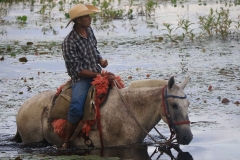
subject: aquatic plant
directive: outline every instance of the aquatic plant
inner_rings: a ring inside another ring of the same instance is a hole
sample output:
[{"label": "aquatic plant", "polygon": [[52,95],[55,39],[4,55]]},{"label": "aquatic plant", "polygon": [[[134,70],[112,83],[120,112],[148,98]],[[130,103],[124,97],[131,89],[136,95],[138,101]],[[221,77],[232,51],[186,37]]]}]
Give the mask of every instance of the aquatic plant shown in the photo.
[{"label": "aquatic plant", "polygon": [[11,52],[12,48],[10,45],[7,45],[6,51]]},{"label": "aquatic plant", "polygon": [[21,24],[26,23],[27,19],[27,16],[25,15],[21,16],[17,16],[16,18],[18,22],[19,21]]},{"label": "aquatic plant", "polygon": [[64,2],[63,1],[59,1],[58,3],[60,7],[59,6],[59,11],[65,11],[64,4]]},{"label": "aquatic plant", "polygon": [[[114,0],[106,0],[102,1],[98,0],[93,0],[92,3],[92,4],[96,6],[100,6],[101,11],[102,12],[98,14],[98,17],[101,17],[99,18],[106,22],[107,21],[112,21],[114,19],[123,19],[124,15],[125,16],[124,12],[126,11],[124,10],[119,8],[117,9],[113,8],[114,4]],[[133,10],[129,9],[128,13],[126,14],[129,19],[133,18],[132,17],[132,11]],[[119,3],[121,2],[119,1],[118,1]],[[130,6],[128,7],[130,8]],[[93,17],[95,17],[94,15]]]},{"label": "aquatic plant", "polygon": [[174,7],[177,7],[177,0],[171,0],[171,4],[172,3]]},{"label": "aquatic plant", "polygon": [[109,1],[105,0],[101,3],[100,4],[100,8],[102,12],[101,11],[100,15],[105,21],[109,21],[110,18],[111,20],[112,14],[111,16],[113,9],[113,7],[111,5],[112,0],[107,0]]},{"label": "aquatic plant", "polygon": [[70,18],[70,17],[69,13],[66,13],[64,14],[67,19]]},{"label": "aquatic plant", "polygon": [[0,30],[0,34],[3,35],[7,35],[7,31],[4,29],[2,30]]},{"label": "aquatic plant", "polygon": [[128,19],[132,20],[133,18],[133,11],[134,10],[130,9],[129,10],[127,13],[127,15]]},{"label": "aquatic plant", "polygon": [[221,8],[219,13],[216,9],[216,18],[214,22],[214,27],[216,34],[220,34],[223,39],[226,39],[229,33],[230,28],[232,21],[233,20],[229,19],[229,9],[225,10],[222,8]]},{"label": "aquatic plant", "polygon": [[180,19],[180,21],[179,21],[177,29],[180,28],[185,32],[183,33],[182,34],[183,40],[186,36],[187,37],[192,41],[194,40],[195,34],[193,32],[194,29],[190,29],[190,26],[195,23],[191,23],[189,20],[185,19]]},{"label": "aquatic plant", "polygon": [[7,14],[7,8],[6,7],[2,7],[1,5],[0,10],[0,21],[4,22],[3,17],[5,17]]},{"label": "aquatic plant", "polygon": [[239,37],[240,31],[239,33],[240,29],[240,20],[238,21],[234,21],[235,25],[234,24],[235,29],[234,34],[236,37],[237,39]]},{"label": "aquatic plant", "polygon": [[176,35],[172,33],[174,32],[172,32],[174,28],[171,27],[172,25],[168,23],[163,23],[163,26],[167,27],[165,28],[167,29],[163,29],[161,30],[166,30],[168,33],[164,35],[167,36],[170,40],[172,42],[176,42]]},{"label": "aquatic plant", "polygon": [[45,3],[45,1],[42,1],[43,4],[41,8],[41,9],[37,12],[41,14],[43,20],[50,19],[52,19],[53,18],[52,11],[56,6],[57,5],[55,1],[50,0],[49,2]]},{"label": "aquatic plant", "polygon": [[229,19],[229,9],[224,10],[226,9],[221,8],[220,11],[216,10],[215,13],[211,7],[209,15],[205,16],[198,16],[199,20],[199,26],[202,30],[202,33],[205,34],[206,34],[211,37],[215,34],[214,33],[217,35],[220,35],[222,39],[226,39],[230,31],[231,23],[232,25],[232,21],[233,20]]},{"label": "aquatic plant", "polygon": [[145,5],[146,12],[146,16],[151,17],[151,15],[154,11],[155,13],[155,7],[153,6],[157,6],[157,2],[155,2],[152,0],[148,0]]},{"label": "aquatic plant", "polygon": [[214,28],[214,21],[215,15],[213,14],[213,10],[211,7],[209,15],[205,16],[199,16],[197,13],[197,16],[199,20],[199,28],[203,31],[201,32],[205,35],[206,34],[209,36],[213,36]]},{"label": "aquatic plant", "polygon": [[45,27],[44,28],[43,26],[42,31],[44,35],[49,32],[52,32],[53,35],[57,35],[59,33],[50,25]]},{"label": "aquatic plant", "polygon": [[133,9],[132,8],[134,0],[129,0],[128,10],[127,11],[126,15],[128,19],[132,20],[133,18]]}]

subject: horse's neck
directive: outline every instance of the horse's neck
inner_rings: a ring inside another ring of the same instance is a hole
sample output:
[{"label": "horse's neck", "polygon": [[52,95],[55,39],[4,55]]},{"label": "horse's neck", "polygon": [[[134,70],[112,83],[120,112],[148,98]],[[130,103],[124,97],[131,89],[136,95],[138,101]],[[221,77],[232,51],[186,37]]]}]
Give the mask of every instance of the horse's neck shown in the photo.
[{"label": "horse's neck", "polygon": [[160,88],[155,88],[157,87],[153,88],[147,88],[131,89],[125,92],[125,93],[123,96],[128,105],[129,109],[130,107],[131,112],[138,120],[145,128],[152,129],[161,118],[160,115],[160,110],[159,110],[161,103],[161,92]]},{"label": "horse's neck", "polygon": [[[160,86],[159,88],[141,88],[129,89],[127,88],[120,91],[121,97],[115,88],[111,92],[108,100],[101,110],[103,126],[108,127],[107,130],[111,131],[112,136],[115,134],[120,134],[117,136],[127,137],[132,137],[131,141],[142,141],[145,137],[147,135],[146,130],[148,132],[161,120],[160,113],[159,109],[161,104],[161,90]],[[132,116],[134,116],[138,122],[137,123]],[[143,127],[145,131],[144,132],[141,127]],[[139,127],[138,123],[142,126],[140,127]]]}]

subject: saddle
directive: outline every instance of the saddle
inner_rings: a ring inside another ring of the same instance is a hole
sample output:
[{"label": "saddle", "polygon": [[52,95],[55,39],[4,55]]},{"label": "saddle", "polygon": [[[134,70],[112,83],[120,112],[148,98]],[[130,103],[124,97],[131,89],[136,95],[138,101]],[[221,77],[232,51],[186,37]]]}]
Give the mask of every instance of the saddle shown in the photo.
[{"label": "saddle", "polygon": [[[86,143],[89,139],[89,134],[92,128],[96,122],[97,120],[98,125],[97,127],[99,131],[100,137],[101,140],[101,130],[100,115],[99,108],[106,100],[108,96],[109,90],[110,89],[114,86],[114,84],[109,82],[107,76],[102,76],[98,75],[94,80],[88,92],[88,94],[85,102],[83,119],[79,122],[78,126],[69,141],[73,141],[77,136],[82,136],[85,140],[85,144],[87,145]],[[59,88],[54,98],[52,103],[53,103],[49,116],[49,121],[51,124],[53,128],[53,132],[57,134],[61,139],[64,139],[65,135],[65,127],[71,100],[72,89],[71,88],[71,80]],[[120,88],[124,88],[124,84],[121,82],[123,82],[119,76],[116,76],[116,81],[117,81]],[[87,146],[92,146],[92,143],[89,145]],[[101,143],[102,145],[102,140]]]},{"label": "saddle", "polygon": [[[67,120],[69,108],[70,107],[72,92],[71,84],[71,80],[59,88],[59,93],[58,91],[53,99],[53,105],[50,112],[49,118],[53,120],[56,119],[62,119]],[[96,92],[95,85],[91,85],[91,86],[88,92],[87,97],[85,102],[83,119],[81,120],[94,120],[96,119],[95,114],[95,98]],[[104,95],[103,94],[102,98],[106,99],[107,95],[108,94]]]}]

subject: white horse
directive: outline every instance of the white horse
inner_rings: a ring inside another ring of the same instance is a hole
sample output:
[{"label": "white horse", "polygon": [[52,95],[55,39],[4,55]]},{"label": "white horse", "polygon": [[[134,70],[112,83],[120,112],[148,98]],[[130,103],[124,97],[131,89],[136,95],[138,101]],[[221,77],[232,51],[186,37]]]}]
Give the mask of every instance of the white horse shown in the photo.
[{"label": "white horse", "polygon": [[[143,141],[149,131],[150,132],[161,119],[168,124],[175,132],[178,143],[186,145],[190,143],[193,136],[190,128],[190,124],[188,116],[188,110],[189,102],[183,90],[189,81],[189,77],[184,80],[181,84],[177,85],[175,83],[174,77],[171,77],[169,81],[150,80],[146,80],[138,82],[132,82],[129,87],[118,90],[115,88],[111,89],[107,100],[100,109],[102,130],[102,135],[104,147],[119,146],[134,144],[143,142]],[[52,100],[55,94],[55,91],[44,91],[27,100],[20,108],[16,118],[17,128],[17,133],[14,139],[25,143],[40,142],[45,140],[52,144],[60,146],[64,141],[59,136],[54,133],[49,119],[49,115],[52,105]],[[89,137],[92,141],[95,147],[101,147],[98,130],[94,130],[90,132]],[[72,143],[73,146],[81,147],[85,144],[83,139],[76,137]]]}]

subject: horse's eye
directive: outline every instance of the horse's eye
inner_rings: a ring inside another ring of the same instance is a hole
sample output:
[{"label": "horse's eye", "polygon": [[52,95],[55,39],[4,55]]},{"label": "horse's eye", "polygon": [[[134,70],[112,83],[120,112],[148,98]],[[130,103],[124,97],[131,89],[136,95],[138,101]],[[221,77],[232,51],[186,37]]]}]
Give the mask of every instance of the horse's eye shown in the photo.
[{"label": "horse's eye", "polygon": [[178,105],[176,104],[172,104],[172,108],[174,109],[178,109]]}]

